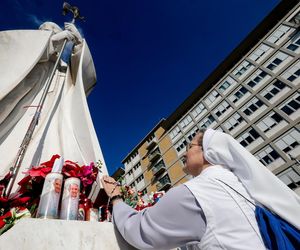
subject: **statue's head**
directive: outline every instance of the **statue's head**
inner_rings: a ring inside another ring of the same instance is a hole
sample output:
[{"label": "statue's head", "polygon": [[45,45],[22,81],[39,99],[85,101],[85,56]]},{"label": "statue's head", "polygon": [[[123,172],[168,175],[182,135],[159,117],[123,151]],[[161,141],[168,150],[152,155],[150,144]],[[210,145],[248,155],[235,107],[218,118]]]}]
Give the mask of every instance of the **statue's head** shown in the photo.
[{"label": "statue's head", "polygon": [[42,30],[49,30],[54,32],[55,34],[62,31],[62,30],[56,23],[52,22],[44,22],[44,23],[40,25],[39,29]]}]

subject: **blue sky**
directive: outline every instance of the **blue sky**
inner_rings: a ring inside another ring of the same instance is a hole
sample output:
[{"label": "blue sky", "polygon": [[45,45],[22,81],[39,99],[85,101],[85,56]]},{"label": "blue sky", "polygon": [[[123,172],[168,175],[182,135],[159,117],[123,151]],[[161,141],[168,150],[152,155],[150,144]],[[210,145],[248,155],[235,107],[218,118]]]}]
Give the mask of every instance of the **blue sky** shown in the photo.
[{"label": "blue sky", "polygon": [[[161,118],[169,116],[213,70],[263,19],[281,1],[277,0],[262,1],[258,0],[227,0],[206,1],[196,0],[90,0],[81,1],[77,0],[68,2],[80,8],[82,15],[86,17],[86,22],[78,22],[77,25],[82,32],[87,41],[94,59],[98,79],[96,87],[88,98],[89,107],[109,172],[111,173],[121,165],[121,161],[157,123]],[[0,0],[0,30],[23,29],[36,29],[43,21],[53,21],[62,26],[64,22],[71,20],[61,15],[62,1],[54,0]]]}]

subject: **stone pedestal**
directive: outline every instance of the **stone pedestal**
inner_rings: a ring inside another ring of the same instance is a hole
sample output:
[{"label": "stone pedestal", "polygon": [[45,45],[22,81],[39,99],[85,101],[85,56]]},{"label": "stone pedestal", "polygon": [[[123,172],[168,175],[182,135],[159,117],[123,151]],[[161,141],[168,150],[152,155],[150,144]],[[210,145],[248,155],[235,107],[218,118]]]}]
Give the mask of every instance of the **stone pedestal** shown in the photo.
[{"label": "stone pedestal", "polygon": [[30,219],[22,219],[14,226],[0,237],[0,250],[33,250],[37,249],[48,250],[118,250],[120,249],[125,250],[133,250],[135,249],[126,242],[115,228],[113,224],[109,222],[102,222],[70,221],[60,220],[38,219],[28,218]]}]

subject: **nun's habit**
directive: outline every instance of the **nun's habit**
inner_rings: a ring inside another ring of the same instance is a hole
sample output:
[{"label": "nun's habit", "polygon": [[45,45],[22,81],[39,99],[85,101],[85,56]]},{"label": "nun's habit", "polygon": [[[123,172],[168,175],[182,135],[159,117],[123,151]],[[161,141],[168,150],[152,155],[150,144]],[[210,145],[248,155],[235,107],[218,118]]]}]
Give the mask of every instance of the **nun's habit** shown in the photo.
[{"label": "nun's habit", "polygon": [[273,212],[277,214],[300,230],[300,198],[296,193],[291,190],[281,181],[263,165],[260,161],[229,135],[209,128],[205,133],[203,141],[205,159],[214,165],[221,165],[231,170],[241,181],[252,198],[258,203],[268,208]]},{"label": "nun's habit", "polygon": [[[241,191],[247,196],[269,208],[299,228],[299,216],[300,207],[299,198],[282,183],[270,172],[253,156],[236,141],[230,136],[220,132],[209,129],[204,133],[203,143],[205,158],[212,164],[217,166],[206,167],[200,175],[193,179],[182,185],[173,188],[165,194],[156,205],[140,212],[136,211],[122,202],[115,204],[113,208],[113,220],[118,230],[127,242],[139,249],[171,249],[179,246],[190,245],[192,249],[197,249],[203,245],[203,240],[207,235],[208,220],[205,216],[207,205],[195,195],[195,189],[201,191],[206,184],[202,185],[201,178],[206,182],[208,176],[213,178],[218,177],[222,178],[223,175],[234,177]],[[239,227],[241,225],[234,220],[230,225],[223,224],[217,225],[224,233],[227,229],[235,231],[235,236],[239,236]],[[238,249],[252,249],[241,240],[242,243],[237,242]],[[223,210],[223,197],[221,192],[218,206]],[[206,190],[206,192],[201,192],[209,199],[211,190]],[[253,249],[264,249],[263,244],[258,242],[259,248]],[[255,223],[254,211],[254,207],[251,213],[252,218]],[[236,205],[237,204],[227,198],[226,202]],[[242,185],[232,173],[236,175],[244,185],[244,188]],[[232,242],[227,242],[230,247]],[[230,208],[229,212],[235,210]],[[226,238],[230,239],[230,235]],[[239,237],[234,238],[238,240]]]}]

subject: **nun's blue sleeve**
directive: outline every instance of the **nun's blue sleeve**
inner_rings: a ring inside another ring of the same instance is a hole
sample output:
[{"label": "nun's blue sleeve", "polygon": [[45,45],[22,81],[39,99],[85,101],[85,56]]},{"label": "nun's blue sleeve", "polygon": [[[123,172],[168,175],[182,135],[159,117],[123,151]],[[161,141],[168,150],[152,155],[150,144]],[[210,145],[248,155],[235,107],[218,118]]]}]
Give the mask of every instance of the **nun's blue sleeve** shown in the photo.
[{"label": "nun's blue sleeve", "polygon": [[180,185],[169,190],[159,201],[155,206],[143,210],[139,212],[122,202],[115,204],[113,208],[113,220],[120,233],[127,242],[139,249],[170,249],[175,247],[182,246],[190,242],[199,242],[206,229],[205,218],[202,210],[195,198],[186,186]]}]

